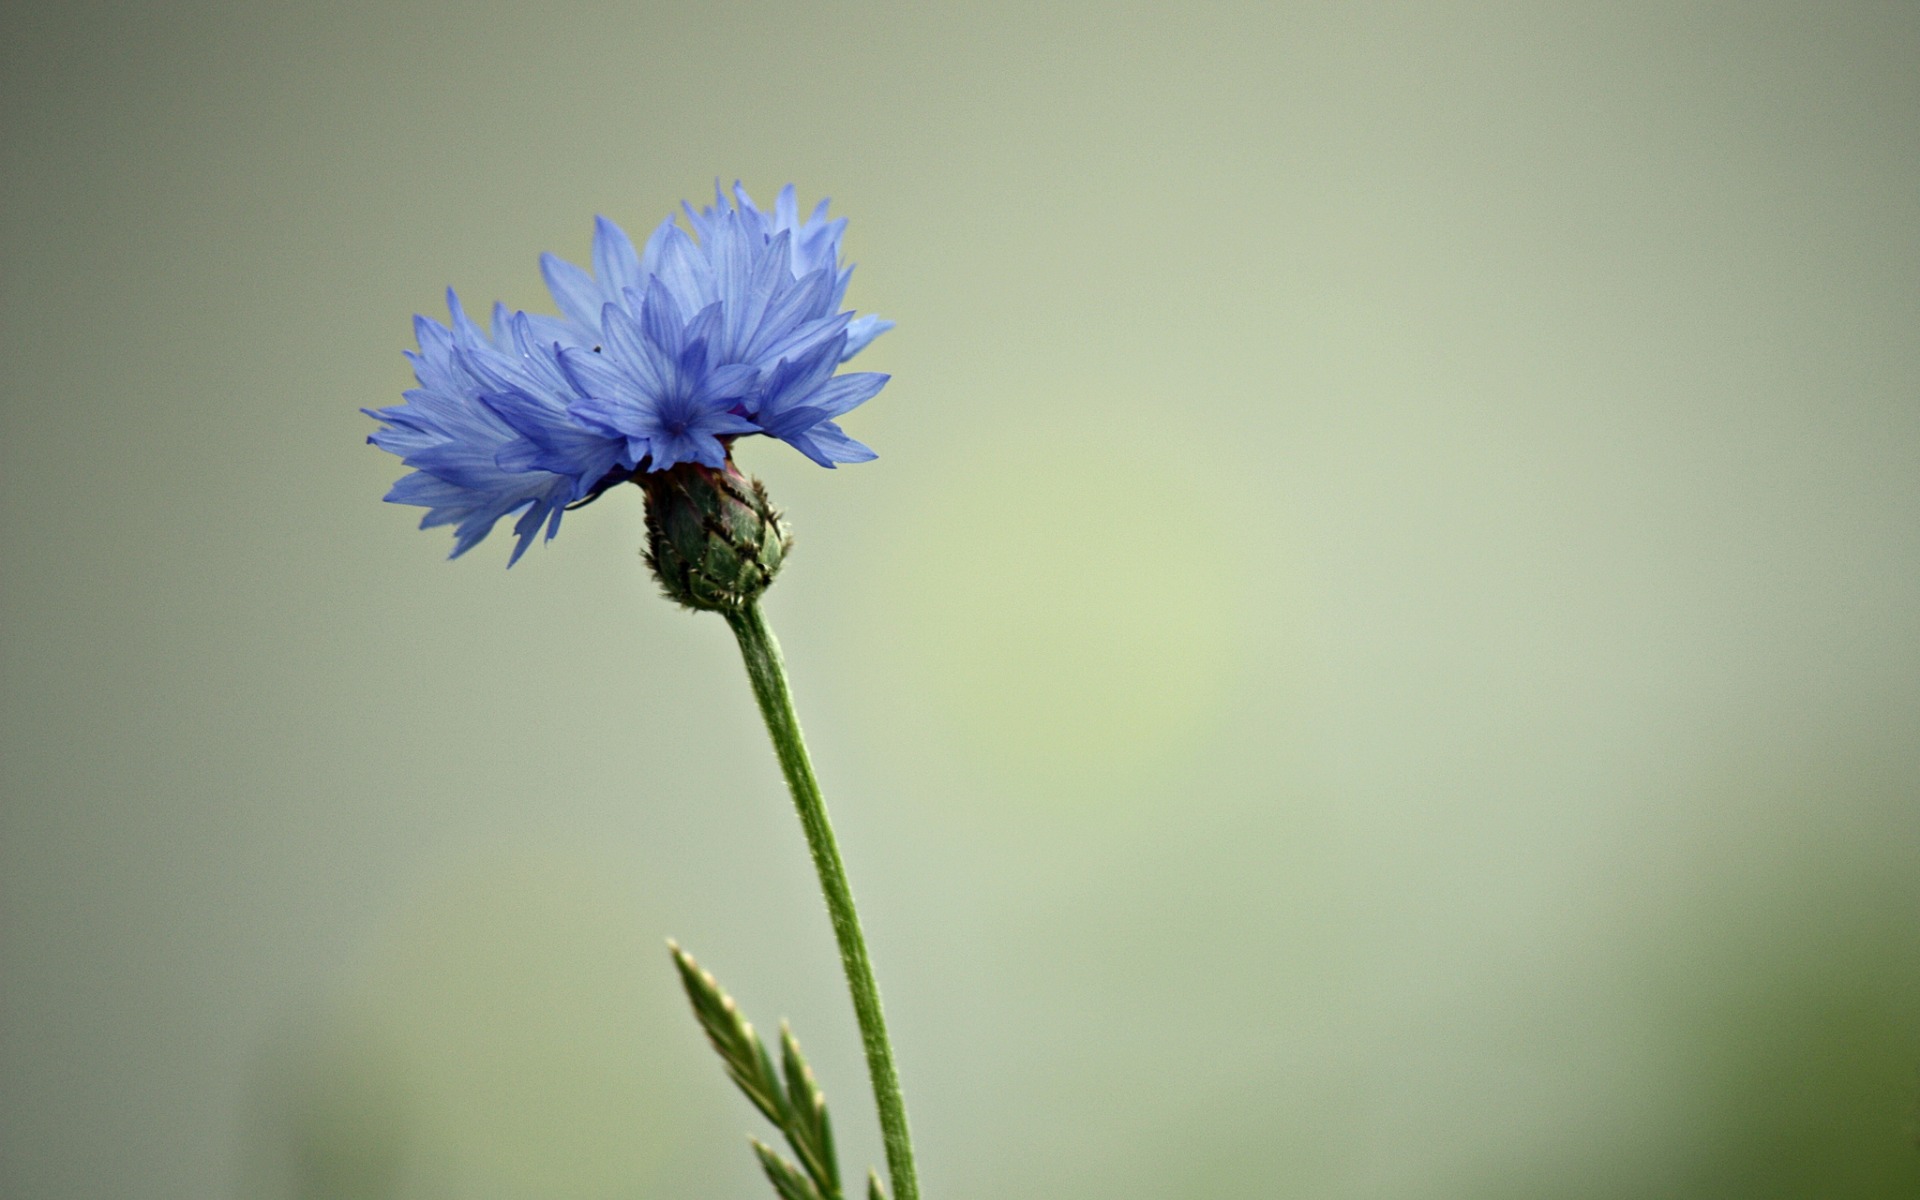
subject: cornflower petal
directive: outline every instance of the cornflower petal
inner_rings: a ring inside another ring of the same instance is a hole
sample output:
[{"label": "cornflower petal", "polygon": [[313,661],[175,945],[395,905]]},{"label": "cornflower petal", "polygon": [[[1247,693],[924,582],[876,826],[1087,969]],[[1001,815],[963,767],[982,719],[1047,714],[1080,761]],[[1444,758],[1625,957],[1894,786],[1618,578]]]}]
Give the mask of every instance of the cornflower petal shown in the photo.
[{"label": "cornflower petal", "polygon": [[891,378],[885,373],[858,372],[834,376],[819,387],[809,399],[809,407],[821,409],[830,417],[840,416],[877,394]]},{"label": "cornflower petal", "polygon": [[642,326],[625,310],[609,304],[604,314],[604,332],[608,359],[619,364],[618,368],[630,374],[644,391],[661,392],[668,386],[657,360],[657,355],[648,346],[648,340]]},{"label": "cornflower petal", "polygon": [[872,461],[878,455],[868,447],[845,434],[836,423],[829,420],[820,422],[785,440],[796,449],[820,465],[831,469],[838,465]]},{"label": "cornflower petal", "polygon": [[676,300],[681,311],[690,312],[697,311],[713,299],[709,269],[704,256],[692,240],[675,224],[663,226],[658,262],[650,264],[651,272],[647,287],[648,295],[657,283]]},{"label": "cornflower petal", "polygon": [[629,237],[618,225],[601,215],[596,220],[593,248],[594,272],[603,294],[617,296],[626,289],[643,287],[645,279],[638,256]]},{"label": "cornflower petal", "polygon": [[847,341],[840,361],[846,361],[856,355],[876,338],[894,327],[893,321],[871,314],[853,319],[847,326]]},{"label": "cornflower petal", "polygon": [[576,347],[566,347],[559,352],[561,367],[580,396],[604,396],[613,394],[625,386],[621,371],[608,356]]},{"label": "cornflower petal", "polygon": [[604,291],[586,271],[549,252],[541,256],[540,263],[543,277],[556,303],[571,323],[590,328],[595,324],[599,311],[605,300]]},{"label": "cornflower petal", "polygon": [[[649,283],[648,290],[640,311],[640,328],[645,338],[671,359],[677,359],[684,345],[685,316],[675,297],[660,277],[656,275]],[[685,311],[699,311],[696,307]]]}]

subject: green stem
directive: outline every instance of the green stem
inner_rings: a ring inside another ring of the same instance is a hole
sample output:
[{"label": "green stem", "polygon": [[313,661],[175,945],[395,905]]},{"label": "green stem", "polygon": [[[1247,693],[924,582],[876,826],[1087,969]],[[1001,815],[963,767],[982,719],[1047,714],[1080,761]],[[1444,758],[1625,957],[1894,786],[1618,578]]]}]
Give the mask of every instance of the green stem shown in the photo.
[{"label": "green stem", "polygon": [[862,1037],[884,1141],[895,1200],[919,1200],[905,1106],[882,1013],[881,1002],[847,878],[796,715],[779,647],[756,602],[725,615],[739,642],[752,687],[804,829],[834,931]]}]

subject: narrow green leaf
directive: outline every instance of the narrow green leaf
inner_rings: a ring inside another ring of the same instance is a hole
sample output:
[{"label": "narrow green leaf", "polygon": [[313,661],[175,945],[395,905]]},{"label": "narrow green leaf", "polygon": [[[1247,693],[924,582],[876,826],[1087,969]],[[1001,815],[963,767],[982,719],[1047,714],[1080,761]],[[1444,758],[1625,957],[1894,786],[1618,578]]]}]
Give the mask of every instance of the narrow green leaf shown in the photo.
[{"label": "narrow green leaf", "polygon": [[877,1170],[870,1168],[868,1180],[868,1200],[888,1200]]},{"label": "narrow green leaf", "polygon": [[752,1146],[768,1178],[783,1200],[823,1200],[812,1184],[799,1168],[788,1162],[769,1146],[757,1139],[751,1139]]},{"label": "narrow green leaf", "polygon": [[831,1200],[840,1196],[841,1188],[832,1131],[825,1098],[803,1056],[789,1025],[784,1020],[781,1025],[782,1066],[786,1087],[787,1111],[791,1117],[786,1130],[791,1145],[820,1192]]},{"label": "narrow green leaf", "polygon": [[734,1083],[766,1117],[784,1130],[790,1125],[785,1098],[769,1056],[750,1023],[746,1021],[731,998],[721,989],[716,980],[670,938],[668,944],[694,1012]]}]

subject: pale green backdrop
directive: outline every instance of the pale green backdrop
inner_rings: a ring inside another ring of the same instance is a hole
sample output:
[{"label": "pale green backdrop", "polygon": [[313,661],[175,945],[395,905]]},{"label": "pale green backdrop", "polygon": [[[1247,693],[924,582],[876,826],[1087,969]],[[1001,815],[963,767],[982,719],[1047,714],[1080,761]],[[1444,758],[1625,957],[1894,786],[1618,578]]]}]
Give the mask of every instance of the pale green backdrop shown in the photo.
[{"label": "pale green backdrop", "polygon": [[442,290],[540,307],[539,251],[583,258],[596,211],[643,231],[718,178],[833,196],[859,269],[850,299],[900,323],[864,360],[896,378],[848,423],[881,460],[828,474],[777,445],[741,449],[794,516],[800,548],[770,601],[875,943],[931,1197],[1288,1197],[1366,1200],[1911,1197],[1920,1189],[1920,9],[1910,4],[233,4],[9,4],[0,19],[4,326],[0,562],[0,1192],[10,1198],[590,1200],[766,1196],[743,1139],[758,1128],[682,1012],[661,939],[675,934],[716,969],[763,1027],[792,1016],[832,1098],[852,1170],[879,1157],[855,1039],[800,840],[722,623],[672,611],[642,574],[638,495],[610,495],[507,573],[499,539],[449,565],[449,538],[377,499],[397,472],[356,409],[396,401],[414,312],[442,313]]}]

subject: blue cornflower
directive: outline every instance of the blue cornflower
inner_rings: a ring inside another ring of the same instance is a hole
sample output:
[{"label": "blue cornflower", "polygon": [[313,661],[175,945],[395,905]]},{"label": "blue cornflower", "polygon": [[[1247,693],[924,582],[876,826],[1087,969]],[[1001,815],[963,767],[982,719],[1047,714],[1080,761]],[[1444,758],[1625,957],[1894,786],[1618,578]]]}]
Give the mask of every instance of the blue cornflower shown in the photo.
[{"label": "blue cornflower", "polygon": [[490,335],[469,321],[450,292],[451,327],[418,318],[419,353],[410,353],[421,387],[408,392],[402,405],[369,412],[387,425],[369,439],[413,467],[386,499],[429,507],[422,526],[456,523],[456,556],[477,543],[502,516],[517,514],[515,561],[544,522],[551,539],[566,507],[591,500],[616,483],[691,462],[715,469],[727,462],[731,439],[760,432],[787,442],[822,466],[870,460],[874,452],[846,435],[833,420],[879,392],[888,376],[834,371],[893,323],[840,310],[852,269],[838,262],[845,219],[827,219],[825,200],[801,221],[791,184],[782,190],[771,213],[759,210],[738,183],[730,196],[716,188],[716,204],[698,211],[683,205],[693,236],[668,217],[639,252],[618,224],[597,219],[590,271],[545,254],[540,266],[561,315],[495,312]]}]

